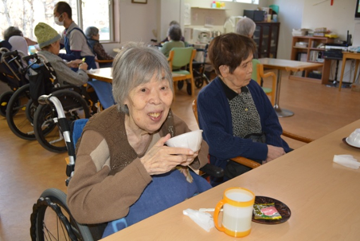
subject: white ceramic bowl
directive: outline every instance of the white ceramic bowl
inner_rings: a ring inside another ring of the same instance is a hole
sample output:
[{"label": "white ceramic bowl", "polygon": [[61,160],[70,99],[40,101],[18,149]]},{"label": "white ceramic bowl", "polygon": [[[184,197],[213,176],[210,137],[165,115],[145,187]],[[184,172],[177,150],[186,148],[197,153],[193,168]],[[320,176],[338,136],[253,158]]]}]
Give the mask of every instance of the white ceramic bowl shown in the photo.
[{"label": "white ceramic bowl", "polygon": [[199,150],[201,146],[202,138],[202,134],[203,130],[197,130],[189,132],[188,132],[174,137],[169,139],[165,144],[171,147],[177,147],[188,148],[195,152]]},{"label": "white ceramic bowl", "polygon": [[349,137],[347,138],[347,142],[352,145],[355,146],[360,147],[360,128],[357,129],[351,133]]}]

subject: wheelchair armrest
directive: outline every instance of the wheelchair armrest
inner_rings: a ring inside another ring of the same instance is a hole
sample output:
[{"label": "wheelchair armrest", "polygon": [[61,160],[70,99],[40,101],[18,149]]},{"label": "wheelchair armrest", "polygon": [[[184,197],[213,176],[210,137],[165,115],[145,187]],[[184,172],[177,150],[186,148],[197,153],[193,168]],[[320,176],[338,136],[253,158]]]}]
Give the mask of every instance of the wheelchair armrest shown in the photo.
[{"label": "wheelchair armrest", "polygon": [[294,139],[298,141],[304,142],[305,143],[309,143],[313,141],[313,139],[305,137],[291,133],[283,130],[283,131],[282,135],[288,137],[292,139]]},{"label": "wheelchair armrest", "polygon": [[216,177],[216,178],[223,177],[224,175],[224,170],[221,168],[208,163],[209,164],[207,164],[201,168],[200,167],[200,171],[201,171],[207,175],[209,176]]},{"label": "wheelchair armrest", "polygon": [[251,168],[255,168],[261,166],[261,164],[255,161],[251,160],[247,158],[238,156],[239,157],[231,158],[231,160],[236,162],[240,164]]}]

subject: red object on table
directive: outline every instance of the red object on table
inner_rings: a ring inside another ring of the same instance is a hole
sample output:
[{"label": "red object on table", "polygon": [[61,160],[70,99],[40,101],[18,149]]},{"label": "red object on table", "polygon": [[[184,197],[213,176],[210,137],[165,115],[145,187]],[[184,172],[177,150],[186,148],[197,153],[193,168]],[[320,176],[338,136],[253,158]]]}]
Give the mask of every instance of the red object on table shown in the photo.
[{"label": "red object on table", "polygon": [[333,1],[335,0],[331,0],[331,7],[333,5]]}]

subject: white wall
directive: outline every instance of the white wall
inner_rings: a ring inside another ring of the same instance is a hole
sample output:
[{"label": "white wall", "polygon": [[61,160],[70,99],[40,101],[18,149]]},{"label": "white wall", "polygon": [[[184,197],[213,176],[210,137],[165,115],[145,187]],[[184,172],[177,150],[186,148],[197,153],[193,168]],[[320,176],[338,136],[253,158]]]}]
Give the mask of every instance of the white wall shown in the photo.
[{"label": "white wall", "polygon": [[206,19],[208,18],[208,23],[211,17],[210,21],[213,25],[211,30],[218,30],[223,33],[224,31],[224,24],[230,16],[243,16],[244,10],[253,10],[259,7],[263,7],[268,6],[268,0],[261,0],[259,5],[241,3],[231,2],[225,2],[225,10],[209,9],[200,9],[203,8],[210,8],[212,1],[196,0],[184,0],[184,4],[185,3],[189,4],[192,8],[191,9],[191,23],[190,27],[198,27],[205,28]]},{"label": "white wall", "polygon": [[[345,40],[347,29],[353,36],[355,24],[360,22],[354,18],[356,0],[336,0],[330,7],[330,0],[326,1],[320,0],[260,0],[259,6],[250,4],[236,3],[226,2],[225,11],[219,10],[204,10],[192,8],[192,24],[204,27],[206,17],[213,17],[214,21],[214,27],[219,28],[223,30],[223,24],[229,16],[243,15],[243,9],[254,9],[275,4],[279,6],[280,35],[279,39],[278,58],[286,59],[290,59],[292,37],[291,33],[293,28],[312,28],[325,27],[331,30]],[[159,41],[166,36],[169,22],[173,20],[179,21],[183,30],[184,26],[184,3],[187,3],[194,7],[209,7],[212,1],[208,0],[148,0],[148,4],[135,4],[128,0],[114,0],[119,1],[120,5],[120,43],[106,44],[105,48],[111,53],[111,49],[124,44],[129,41],[142,41],[148,43],[150,39],[157,38]],[[347,76],[352,74],[353,65],[350,60],[345,75],[345,79],[351,79]],[[313,5],[319,2],[323,2],[317,5]]]},{"label": "white wall", "polygon": [[278,20],[280,23],[280,28],[277,58],[282,59],[290,59],[291,55],[292,33],[292,29],[297,29],[301,28],[303,15],[304,5],[304,0],[289,1],[287,0],[269,0],[268,3],[269,5],[274,4],[279,6]]},{"label": "white wall", "polygon": [[[355,16],[356,0],[349,0],[333,1],[333,6],[330,5],[330,1],[323,2],[319,4],[315,5],[315,3],[322,1],[304,0],[304,8],[303,15],[302,28],[310,28],[312,29],[320,27],[325,27],[330,30],[334,33],[338,35],[342,40],[346,40],[346,34],[348,29],[350,34],[355,35],[355,25],[360,22],[360,19],[355,19],[354,14]],[[343,82],[351,82],[353,78],[354,72],[354,61],[347,61]],[[336,66],[335,61],[332,61],[330,78],[334,80],[335,74],[335,70]],[[339,68],[337,78],[338,81],[340,77],[342,61],[339,61]]]},{"label": "white wall", "polygon": [[120,41],[122,44],[130,41],[136,41],[149,42],[154,36],[152,32],[153,29],[157,29],[157,18],[159,15],[159,8],[157,0],[148,0],[146,4],[135,4],[128,0],[121,0],[120,3]]},{"label": "white wall", "polygon": [[302,28],[310,28],[312,29],[320,27],[325,27],[338,35],[342,39],[346,40],[346,31],[348,30],[352,33],[354,33],[355,22],[357,22],[360,20],[355,20],[354,16],[355,12],[356,2],[355,0],[349,0],[333,1],[333,6],[330,5],[330,1],[326,1],[316,5],[315,6],[316,2],[322,2],[320,1],[308,0],[304,0],[304,8],[303,15]]}]

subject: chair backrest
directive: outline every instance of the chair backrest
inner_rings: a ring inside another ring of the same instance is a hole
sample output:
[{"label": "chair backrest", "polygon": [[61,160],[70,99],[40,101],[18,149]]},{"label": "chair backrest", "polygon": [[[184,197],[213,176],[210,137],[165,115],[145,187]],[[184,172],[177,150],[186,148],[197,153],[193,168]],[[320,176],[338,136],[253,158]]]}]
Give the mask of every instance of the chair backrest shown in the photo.
[{"label": "chair backrest", "polygon": [[6,83],[10,86],[11,89],[15,90],[25,84],[29,82],[28,81],[25,76],[25,72],[22,72],[24,66],[21,60],[21,55],[17,52],[19,51],[10,51],[5,47],[1,47],[0,50],[0,73],[1,75],[0,80]]},{"label": "chair backrest", "polygon": [[88,84],[91,85],[94,89],[100,102],[101,106],[105,109],[115,104],[115,102],[112,93],[112,87],[111,83],[106,82],[102,81],[92,80],[94,81],[88,81]]},{"label": "chair backrest", "polygon": [[262,81],[259,78],[258,70],[258,66],[260,63],[261,62],[257,59],[253,59],[252,61],[253,69],[252,76],[251,78],[259,83],[261,83],[258,81]]},{"label": "chair backrest", "polygon": [[193,60],[193,52],[194,48],[192,47],[174,47],[176,48],[172,48],[169,54],[170,64],[171,62],[172,69],[176,69],[189,65]]}]

